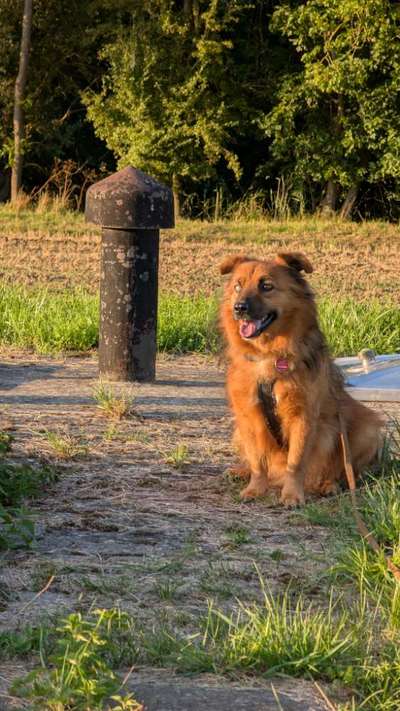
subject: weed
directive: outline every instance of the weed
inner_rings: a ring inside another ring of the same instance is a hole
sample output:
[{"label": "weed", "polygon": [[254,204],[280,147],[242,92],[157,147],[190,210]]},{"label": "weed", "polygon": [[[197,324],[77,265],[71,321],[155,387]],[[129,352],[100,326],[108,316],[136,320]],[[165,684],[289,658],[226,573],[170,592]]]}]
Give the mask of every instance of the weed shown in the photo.
[{"label": "weed", "polygon": [[34,541],[35,529],[33,518],[27,509],[20,504],[26,500],[37,496],[43,491],[43,486],[53,483],[57,478],[57,473],[53,468],[45,466],[36,468],[28,465],[17,465],[0,460],[0,549],[12,549],[22,547],[30,547]]},{"label": "weed", "polygon": [[21,658],[26,657],[33,653],[39,653],[40,646],[45,647],[48,631],[44,626],[36,627],[26,626],[23,630],[11,631],[4,630],[0,631],[0,659],[4,659]]},{"label": "weed", "polygon": [[111,441],[119,437],[119,432],[118,428],[116,424],[110,424],[106,429],[103,434],[103,439],[106,441]]},{"label": "weed", "polygon": [[28,465],[18,465],[0,461],[0,504],[9,507],[15,506],[19,504],[24,500],[38,496],[42,491],[44,486],[54,483],[58,478],[58,473],[53,467],[47,466],[41,466],[35,467]]},{"label": "weed", "polygon": [[35,526],[31,515],[28,510],[22,507],[5,508],[0,503],[0,550],[16,549],[21,548],[29,548],[33,543],[35,536]]},{"label": "weed", "polygon": [[350,501],[346,507],[345,503],[345,497],[340,498],[334,498],[320,501],[307,503],[304,507],[292,516],[297,520],[305,520],[312,525],[334,528],[340,527],[343,523],[343,514],[348,521],[347,515],[350,511]]},{"label": "weed", "polygon": [[238,547],[244,544],[247,544],[251,542],[251,538],[248,531],[245,527],[236,525],[232,525],[225,529],[225,535],[230,543],[233,547]]},{"label": "weed", "polygon": [[82,443],[79,439],[70,435],[63,435],[58,432],[52,431],[46,431],[43,436],[48,443],[55,454],[59,459],[68,460],[88,455],[88,447]]},{"label": "weed", "polygon": [[180,443],[174,449],[169,452],[165,454],[165,462],[170,465],[179,470],[182,470],[186,465],[190,464],[191,460],[189,456],[189,452],[188,447],[184,444]]},{"label": "weed", "polygon": [[165,601],[169,601],[173,600],[175,596],[179,586],[178,584],[171,580],[163,580],[156,583],[154,587],[154,591],[161,600]]},{"label": "weed", "polygon": [[114,419],[119,420],[130,415],[133,410],[134,397],[132,393],[128,393],[116,392],[112,387],[100,382],[93,391],[93,396],[98,408],[102,411],[105,416]]},{"label": "weed", "polygon": [[41,654],[42,666],[35,669],[26,676],[13,684],[13,692],[30,701],[33,709],[53,711],[66,711],[71,708],[79,711],[103,709],[105,700],[111,699],[117,703],[113,708],[120,711],[138,711],[141,707],[130,694],[120,695],[121,682],[111,668],[109,659],[115,649],[114,635],[130,629],[128,617],[116,610],[96,610],[90,618],[83,618],[79,612],[68,616],[57,629],[58,637],[55,650],[47,659]]},{"label": "weed", "polygon": [[9,434],[5,432],[0,431],[0,457],[5,456],[11,449],[11,444],[13,440],[13,437]]},{"label": "weed", "polygon": [[128,442],[132,441],[133,442],[137,442],[143,444],[150,444],[152,440],[151,436],[145,432],[144,432],[140,430],[136,430],[133,432],[129,433],[125,435],[125,441]]}]

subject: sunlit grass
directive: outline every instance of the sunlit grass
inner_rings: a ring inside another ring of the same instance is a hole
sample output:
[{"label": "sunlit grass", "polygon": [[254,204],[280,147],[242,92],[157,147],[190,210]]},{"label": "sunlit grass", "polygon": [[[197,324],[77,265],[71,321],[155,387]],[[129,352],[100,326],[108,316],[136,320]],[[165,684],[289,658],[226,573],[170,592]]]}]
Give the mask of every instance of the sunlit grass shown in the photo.
[{"label": "sunlit grass", "polygon": [[[196,232],[200,239],[213,239],[217,234],[225,239],[235,241],[238,234],[243,241],[258,239],[265,240],[268,236],[287,234],[295,238],[305,234],[311,237],[319,236],[325,240],[342,238],[357,235],[372,242],[376,240],[377,234],[398,235],[398,226],[383,220],[372,220],[359,223],[346,221],[336,217],[328,218],[316,215],[290,216],[286,219],[277,219],[261,208],[255,195],[249,199],[245,199],[228,208],[225,215],[216,221],[195,219],[178,219],[174,233],[184,239]],[[41,203],[36,205],[24,199],[17,209],[9,203],[0,205],[0,233],[7,235],[31,232],[69,234],[67,235],[99,234],[100,230],[98,226],[86,223],[84,213],[66,208],[61,201],[51,200],[44,210]],[[168,230],[165,235],[172,233]]]},{"label": "sunlit grass", "polygon": [[[0,345],[31,349],[40,353],[47,353],[67,351],[86,351],[98,345],[99,311],[98,297],[80,289],[60,292],[51,292],[44,288],[31,289],[3,284],[0,288]],[[400,309],[383,305],[373,301],[360,303],[350,299],[336,301],[326,298],[319,302],[320,321],[334,356],[353,354],[367,346],[382,354],[400,350]],[[158,347],[160,351],[182,353],[186,352],[215,353],[221,348],[221,340],[218,327],[218,301],[216,297],[194,296],[179,297],[175,295],[161,294],[158,317]]]},{"label": "sunlit grass", "polygon": [[109,385],[100,381],[94,389],[93,392],[93,397],[100,411],[107,417],[111,419],[120,420],[133,412],[134,404],[134,394],[120,391],[119,393],[116,389]]}]

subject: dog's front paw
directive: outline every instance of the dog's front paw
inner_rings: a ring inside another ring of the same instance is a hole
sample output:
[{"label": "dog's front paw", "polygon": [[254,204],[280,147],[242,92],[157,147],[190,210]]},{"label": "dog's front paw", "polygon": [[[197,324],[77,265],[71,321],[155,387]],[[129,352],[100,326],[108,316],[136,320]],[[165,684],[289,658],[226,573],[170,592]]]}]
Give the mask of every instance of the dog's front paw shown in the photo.
[{"label": "dog's front paw", "polygon": [[286,507],[295,507],[301,505],[305,503],[304,491],[303,486],[295,482],[291,481],[284,484],[281,494],[280,501]]},{"label": "dog's front paw", "polygon": [[249,485],[243,489],[240,493],[240,498],[243,500],[247,500],[255,498],[263,495],[267,492],[268,486],[268,482],[259,481],[253,482],[255,481],[250,481]]},{"label": "dog's front paw", "polygon": [[233,478],[249,478],[251,475],[251,471],[248,466],[240,464],[231,467],[227,469],[227,474]]}]

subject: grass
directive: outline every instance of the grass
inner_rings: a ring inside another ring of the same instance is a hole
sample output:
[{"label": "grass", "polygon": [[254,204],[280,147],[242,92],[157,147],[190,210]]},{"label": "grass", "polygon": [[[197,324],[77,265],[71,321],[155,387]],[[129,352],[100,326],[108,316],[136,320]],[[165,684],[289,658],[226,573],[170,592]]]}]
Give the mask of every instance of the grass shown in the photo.
[{"label": "grass", "polygon": [[45,627],[39,627],[26,626],[23,630],[12,631],[4,630],[0,631],[0,660],[18,658],[25,658],[29,656],[33,653],[37,653],[42,643],[44,647]]},{"label": "grass", "polygon": [[20,348],[28,348],[41,353],[68,351],[83,351],[94,347],[98,341],[98,300],[79,290],[73,292],[50,293],[45,289],[33,290],[3,285],[0,289],[0,310],[2,317],[0,324],[0,344],[10,345]]},{"label": "grass", "polygon": [[[160,289],[165,293],[191,297],[204,294],[210,297],[222,285],[218,265],[228,253],[242,251],[260,257],[273,254],[280,250],[306,251],[315,268],[310,280],[319,295],[339,299],[351,296],[358,301],[383,300],[399,303],[400,293],[397,270],[397,248],[400,228],[396,225],[376,221],[358,223],[307,216],[301,218],[279,220],[262,217],[257,211],[245,209],[241,215],[236,211],[232,218],[216,222],[179,220],[175,229],[162,231],[160,246]],[[41,212],[30,208],[14,210],[8,205],[0,206],[0,271],[4,280],[11,284],[42,285],[56,291],[66,288],[83,287],[94,295],[98,287],[100,263],[100,230],[95,226],[85,224],[83,214],[47,208]]]},{"label": "grass", "polygon": [[87,591],[98,593],[105,595],[114,595],[112,594],[122,595],[126,598],[131,596],[135,597],[135,580],[131,575],[125,574],[105,574],[88,576],[81,575],[77,578],[76,582],[79,586]]},{"label": "grass", "polygon": [[215,611],[211,606],[202,643],[210,647],[224,671],[240,670],[267,676],[282,674],[288,674],[295,677],[312,674],[314,678],[340,678],[349,664],[357,659],[359,652],[357,638],[348,612],[334,603],[331,597],[325,610],[316,610],[300,596],[294,601],[289,590],[277,598],[264,589],[264,604],[249,607],[241,605],[237,614],[227,615],[220,611]]},{"label": "grass", "polygon": [[64,460],[77,459],[75,458],[86,456],[88,452],[88,447],[77,438],[70,435],[63,435],[55,431],[46,431],[43,435],[44,438],[57,458]]},{"label": "grass", "polygon": [[[3,315],[0,325],[0,345],[32,349],[39,353],[53,353],[65,351],[87,351],[98,344],[98,298],[82,290],[54,293],[44,289],[31,289],[3,284],[0,288],[0,311]],[[400,309],[374,301],[361,303],[351,299],[340,300],[322,299],[319,304],[320,321],[334,355],[339,356],[357,352],[367,345],[381,354],[400,350]],[[159,309],[158,345],[159,351],[178,352],[216,353],[220,347],[220,338],[217,323],[218,299],[203,296],[189,297],[161,294]],[[106,400],[113,401],[113,396],[103,392],[98,396],[103,408],[106,409]]]},{"label": "grass", "polygon": [[6,455],[11,449],[13,438],[9,433],[0,431],[0,458]]},{"label": "grass", "polygon": [[[94,388],[93,395],[95,401],[98,407],[106,417],[117,420],[127,417],[133,412],[134,398],[132,394],[121,392],[116,392],[114,388],[99,381],[99,384]],[[111,430],[109,430],[109,439],[113,439],[113,433],[110,434]]]},{"label": "grass", "polygon": [[[355,530],[352,516],[347,501],[344,507],[340,502],[336,518],[342,533],[342,542],[339,541],[335,551],[335,562],[331,570],[332,574],[340,579],[355,581],[375,598],[385,596],[380,602],[386,615],[392,615],[391,601],[397,585],[387,568],[383,553],[377,556],[359,536]],[[392,476],[384,479],[373,479],[366,484],[359,496],[359,508],[368,528],[375,536],[383,551],[392,558],[394,564],[400,567],[400,521],[399,508],[400,486],[400,471],[395,471]],[[397,626],[400,632],[400,606]]]},{"label": "grass", "polygon": [[183,298],[175,295],[161,294],[158,320],[158,347],[160,351],[182,352],[216,352],[220,345],[220,338],[217,323],[217,299],[200,296]]},{"label": "grass", "polygon": [[[70,614],[57,629],[58,635],[53,635],[53,649],[47,645],[43,655],[44,669],[48,669],[48,661],[55,665],[64,663],[64,654],[59,655],[59,650],[69,648],[70,657],[74,656],[71,647],[77,641],[86,641],[100,630],[97,654],[114,668],[122,663],[126,666],[144,663],[155,663],[188,672],[211,671],[233,675],[238,671],[270,677],[280,673],[301,676],[308,673],[318,678],[328,679],[342,675],[350,663],[359,657],[361,641],[356,643],[349,610],[330,599],[325,610],[315,610],[299,596],[293,603],[290,591],[277,598],[264,590],[264,604],[248,607],[241,605],[237,613],[229,615],[209,604],[207,611],[199,622],[198,632],[186,634],[175,632],[165,620],[156,622],[152,629],[143,627],[132,617],[115,609],[94,611],[83,617],[78,613]],[[41,650],[37,630],[32,630],[32,639],[24,638],[21,655],[29,648]],[[55,643],[57,656],[53,656]],[[172,596],[168,590],[167,601]],[[37,670],[36,676],[42,674]]]},{"label": "grass", "polygon": [[[29,700],[33,709],[100,709],[104,698],[116,688],[118,678],[114,671],[120,667],[148,665],[172,668],[181,673],[218,673],[236,679],[238,674],[267,678],[282,675],[334,682],[351,689],[353,702],[341,708],[371,711],[396,711],[400,697],[400,650],[398,630],[380,616],[378,608],[370,604],[365,590],[351,603],[334,589],[327,593],[326,604],[318,607],[289,587],[283,594],[274,597],[261,582],[264,602],[248,606],[240,603],[236,612],[228,613],[209,603],[207,612],[197,621],[195,630],[179,629],[168,618],[155,620],[152,628],[117,609],[97,610],[86,615],[73,614],[64,619],[56,631],[45,627],[39,634],[37,629],[0,636],[0,651],[9,647],[12,654],[22,657],[35,651],[40,653],[41,665],[14,685],[13,692]],[[157,590],[161,598],[169,601],[175,593],[175,588]]]},{"label": "grass", "polygon": [[183,470],[187,465],[191,463],[189,452],[187,445],[180,443],[172,450],[166,453],[165,454],[165,463],[170,464],[174,468],[179,470]]},{"label": "grass", "polygon": [[174,581],[170,579],[166,579],[157,582],[154,587],[154,593],[158,596],[160,600],[166,601],[170,601],[174,599],[176,595],[179,586]]},{"label": "grass", "polygon": [[378,353],[388,353],[400,350],[400,309],[394,306],[383,305],[376,301],[359,303],[351,299],[339,301],[324,299],[319,302],[319,317],[321,327],[327,338],[332,353],[337,356],[356,354],[364,347],[370,347]]},{"label": "grass", "polygon": [[252,539],[249,531],[245,527],[234,524],[226,528],[224,532],[226,537],[228,540],[230,545],[234,547],[238,547],[244,544],[250,543]]},{"label": "grass", "polygon": [[[327,574],[335,586],[348,593],[356,589],[359,595],[367,601],[371,611],[369,638],[366,644],[364,658],[347,672],[346,681],[354,690],[354,700],[346,706],[346,710],[383,711],[396,711],[400,706],[400,583],[389,571],[383,553],[391,557],[396,566],[400,566],[400,463],[395,434],[392,444],[393,449],[390,455],[386,454],[379,474],[370,475],[358,492],[359,508],[368,529],[374,534],[382,549],[382,553],[375,553],[360,536],[356,528],[348,497],[344,494],[326,502],[321,502],[306,506],[301,514],[311,524],[331,528],[331,546],[325,554],[332,561]],[[398,435],[399,425],[395,423]]]},{"label": "grass", "polygon": [[[22,204],[20,208],[15,209],[10,203],[0,205],[0,228],[3,233],[10,234],[16,233],[19,234],[34,231],[39,231],[42,233],[52,233],[56,231],[76,236],[83,235],[88,232],[88,227],[85,222],[83,213],[66,209],[47,209],[43,211],[33,209],[30,206]],[[89,230],[93,232],[98,231],[94,226],[91,226]]]},{"label": "grass", "polygon": [[[325,235],[329,238],[339,235],[348,237],[360,233],[365,237],[373,237],[379,232],[392,234],[397,233],[396,226],[382,220],[359,223],[344,221],[339,218],[327,218],[316,215],[305,215],[283,219],[274,219],[261,210],[257,202],[257,196],[250,196],[249,200],[242,200],[240,205],[236,205],[236,209],[230,210],[225,217],[216,221],[179,219],[175,231],[180,233],[183,239],[193,236],[193,230],[197,230],[200,235],[208,235],[212,237],[221,232],[232,233],[241,232],[243,240],[249,240],[249,232],[254,232],[257,227],[261,240],[265,241],[266,234],[288,232],[295,236],[305,233]],[[18,234],[38,232],[44,235],[58,233],[72,234],[77,237],[89,234],[100,234],[100,227],[86,223],[84,214],[75,210],[70,210],[56,203],[50,204],[43,210],[23,202],[17,209],[9,203],[0,204],[0,232],[4,234]],[[162,232],[166,236],[172,232],[168,230]]]}]

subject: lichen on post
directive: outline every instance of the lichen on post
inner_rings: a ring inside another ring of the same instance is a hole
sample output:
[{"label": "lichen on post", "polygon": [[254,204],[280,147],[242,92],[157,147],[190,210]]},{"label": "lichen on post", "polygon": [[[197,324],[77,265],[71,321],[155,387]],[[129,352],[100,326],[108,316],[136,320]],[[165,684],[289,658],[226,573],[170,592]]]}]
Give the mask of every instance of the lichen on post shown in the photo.
[{"label": "lichen on post", "polygon": [[91,186],[87,192],[85,213],[86,221],[102,225],[100,292],[100,321],[99,366],[100,376],[110,380],[125,381],[152,381],[155,377],[158,282],[159,229],[174,227],[174,215],[172,191],[141,171],[128,167]]}]

